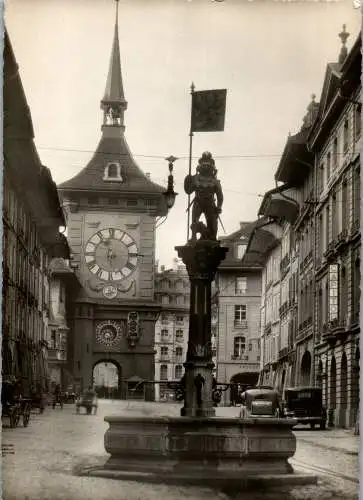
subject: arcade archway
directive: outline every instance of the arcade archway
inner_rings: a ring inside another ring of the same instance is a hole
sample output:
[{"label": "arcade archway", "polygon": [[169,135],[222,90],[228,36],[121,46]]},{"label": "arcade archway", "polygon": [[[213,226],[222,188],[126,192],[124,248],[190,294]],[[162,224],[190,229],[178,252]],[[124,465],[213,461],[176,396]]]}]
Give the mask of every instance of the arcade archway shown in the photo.
[{"label": "arcade archway", "polygon": [[310,384],[311,364],[312,360],[311,359],[311,355],[309,351],[306,351],[303,356],[301,361],[301,365],[300,376],[301,377],[300,382],[301,385],[309,386]]},{"label": "arcade archway", "polygon": [[122,377],[120,365],[116,362],[109,359],[97,361],[93,366],[92,381],[93,379],[93,386],[99,398],[112,399],[120,398],[121,394],[121,381]]},{"label": "arcade archway", "polygon": [[351,365],[351,401],[352,415],[350,425],[354,425],[356,421],[358,415],[359,403],[359,382],[360,368],[359,370],[360,364],[360,352],[359,348],[356,348],[355,357]]},{"label": "arcade archway", "polygon": [[348,380],[347,357],[345,351],[342,356],[341,362],[340,381],[340,412],[339,423],[340,427],[346,427],[346,415],[348,403]]},{"label": "arcade archway", "polygon": [[336,361],[334,355],[331,360],[330,371],[330,382],[329,401],[329,405],[331,409],[335,409],[336,407]]}]

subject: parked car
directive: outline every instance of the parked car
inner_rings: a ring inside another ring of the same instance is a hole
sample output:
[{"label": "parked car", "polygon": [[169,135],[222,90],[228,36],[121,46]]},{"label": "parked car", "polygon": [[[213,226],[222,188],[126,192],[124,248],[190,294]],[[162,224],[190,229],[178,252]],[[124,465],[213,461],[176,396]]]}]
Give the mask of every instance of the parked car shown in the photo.
[{"label": "parked car", "polygon": [[270,386],[258,386],[253,388],[248,389],[241,394],[241,407],[240,416],[241,418],[256,417],[282,417],[283,415],[280,394]]},{"label": "parked car", "polygon": [[85,408],[87,414],[91,414],[93,409],[94,414],[96,414],[98,407],[98,400],[96,394],[93,390],[87,390],[82,393],[79,398],[76,402],[76,412],[80,414],[80,409],[81,407]]},{"label": "parked car", "polygon": [[317,423],[323,431],[326,427],[327,415],[326,409],[322,402],[322,392],[321,388],[313,387],[297,387],[286,389],[284,393],[284,412],[286,417],[291,417],[296,419],[299,424],[310,425],[313,430]]}]

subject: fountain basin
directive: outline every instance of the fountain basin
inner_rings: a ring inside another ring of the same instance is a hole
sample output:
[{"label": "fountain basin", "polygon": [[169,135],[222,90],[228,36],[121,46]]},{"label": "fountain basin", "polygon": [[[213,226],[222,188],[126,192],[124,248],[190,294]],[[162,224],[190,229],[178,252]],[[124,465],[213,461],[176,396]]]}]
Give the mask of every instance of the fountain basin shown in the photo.
[{"label": "fountain basin", "polygon": [[131,417],[109,416],[104,419],[110,425],[104,436],[105,449],[111,456],[102,469],[88,471],[87,475],[151,482],[182,484],[197,484],[206,486],[229,487],[242,487],[290,484],[301,484],[316,483],[317,477],[305,474],[295,474],[288,460],[296,452],[296,439],[291,428],[297,423],[292,419],[262,418],[249,418],[245,419],[212,417],[208,418],[176,417]]}]

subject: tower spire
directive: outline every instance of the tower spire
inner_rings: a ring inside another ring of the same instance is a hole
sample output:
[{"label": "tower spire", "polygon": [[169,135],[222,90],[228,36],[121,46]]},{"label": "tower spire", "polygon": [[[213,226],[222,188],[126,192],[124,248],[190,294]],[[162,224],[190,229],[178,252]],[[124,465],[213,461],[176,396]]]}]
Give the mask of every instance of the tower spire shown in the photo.
[{"label": "tower spire", "polygon": [[106,85],[104,96],[101,102],[101,108],[104,112],[104,116],[103,127],[116,127],[124,129],[124,112],[127,108],[127,101],[125,100],[123,86],[121,67],[119,42],[118,31],[118,4],[119,0],[115,0],[116,4],[116,13],[113,42]]}]

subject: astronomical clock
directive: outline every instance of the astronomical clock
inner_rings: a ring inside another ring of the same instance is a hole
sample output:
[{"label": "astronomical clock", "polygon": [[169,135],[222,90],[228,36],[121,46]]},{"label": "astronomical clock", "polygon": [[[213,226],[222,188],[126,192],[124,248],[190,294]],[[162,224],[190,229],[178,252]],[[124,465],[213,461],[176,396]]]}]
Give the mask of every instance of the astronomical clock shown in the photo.
[{"label": "astronomical clock", "polygon": [[97,342],[107,347],[112,347],[116,345],[121,339],[122,333],[121,327],[119,323],[114,321],[107,321],[101,323],[97,325],[96,330],[96,338]]}]

